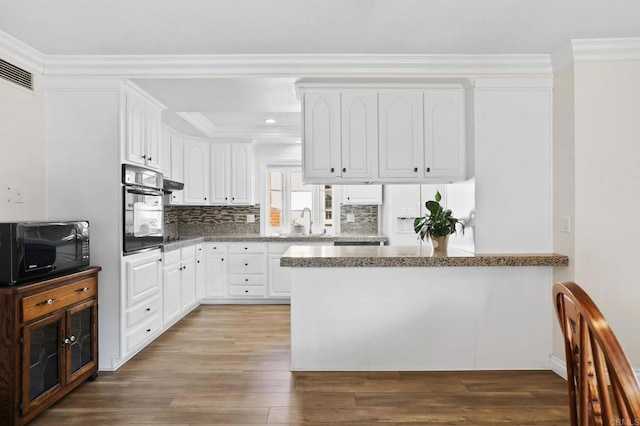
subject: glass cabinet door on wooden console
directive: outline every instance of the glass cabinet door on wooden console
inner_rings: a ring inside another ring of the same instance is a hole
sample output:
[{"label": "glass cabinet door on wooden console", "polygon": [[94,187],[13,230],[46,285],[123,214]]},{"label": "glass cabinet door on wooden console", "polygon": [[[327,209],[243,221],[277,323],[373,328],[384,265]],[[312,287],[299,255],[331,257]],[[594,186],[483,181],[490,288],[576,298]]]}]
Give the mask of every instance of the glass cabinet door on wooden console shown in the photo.
[{"label": "glass cabinet door on wooden console", "polygon": [[0,382],[0,424],[9,426],[24,425],[87,379],[94,378],[97,373],[98,361],[98,286],[97,275],[100,268],[89,268],[87,270],[24,285],[0,287],[0,342],[11,342],[0,349],[0,371],[8,373],[2,375]]},{"label": "glass cabinet door on wooden console", "polygon": [[47,403],[49,396],[57,390],[79,379],[87,372],[97,369],[97,346],[96,342],[97,318],[97,303],[93,300],[73,307],[63,312],[51,315],[24,327],[23,340],[23,404],[23,415]]}]

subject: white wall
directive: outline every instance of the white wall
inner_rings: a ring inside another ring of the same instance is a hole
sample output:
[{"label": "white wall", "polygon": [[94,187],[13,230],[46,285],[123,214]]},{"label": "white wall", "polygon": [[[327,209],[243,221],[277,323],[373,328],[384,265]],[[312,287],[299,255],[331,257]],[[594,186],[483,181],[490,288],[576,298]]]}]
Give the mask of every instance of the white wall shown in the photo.
[{"label": "white wall", "polygon": [[[574,143],[575,138],[574,129],[574,68],[572,66],[557,73],[554,79],[554,90],[553,113],[554,120],[553,171],[554,176],[553,185],[553,251],[569,256],[569,267],[554,268],[553,282],[574,281],[575,268],[574,243],[576,213],[574,192],[575,188]],[[553,325],[553,355],[564,360],[564,344],[561,331],[554,313]],[[571,232],[562,232],[561,226],[563,217],[570,217]]]},{"label": "white wall", "polygon": [[[0,153],[0,221],[44,220],[46,216],[45,205],[45,169],[44,112],[42,78],[34,74],[34,92],[0,79]],[[9,199],[15,200],[10,192],[8,187],[21,190],[23,203],[8,202]]]},{"label": "white wall", "polygon": [[552,219],[551,215],[552,187],[551,153],[552,145],[552,81],[545,79],[515,80],[497,80],[476,81],[473,118],[475,129],[476,225],[476,253],[547,253],[552,251]]},{"label": "white wall", "polygon": [[640,157],[640,87],[637,80],[640,75],[640,61],[631,62],[581,63],[575,64],[575,279],[592,297],[612,327],[633,366],[640,369],[640,341],[638,334],[640,319],[640,271],[638,267],[640,232],[640,168],[638,164]]}]

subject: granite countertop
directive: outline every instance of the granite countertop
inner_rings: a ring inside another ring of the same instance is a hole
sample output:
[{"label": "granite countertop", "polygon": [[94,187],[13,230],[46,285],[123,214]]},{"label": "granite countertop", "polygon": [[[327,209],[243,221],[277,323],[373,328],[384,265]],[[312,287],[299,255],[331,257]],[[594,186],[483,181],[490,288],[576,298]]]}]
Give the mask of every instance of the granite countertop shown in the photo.
[{"label": "granite countertop", "polygon": [[206,242],[262,242],[266,243],[271,242],[285,243],[326,242],[332,243],[338,241],[362,241],[387,242],[388,238],[383,235],[353,235],[349,234],[331,235],[271,235],[245,234],[243,235],[227,235],[197,236],[183,237],[179,240],[175,241],[168,241],[163,244],[163,251],[170,251],[196,244]]},{"label": "granite countertop", "polygon": [[288,249],[281,259],[280,265],[287,267],[471,267],[494,266],[568,266],[568,256],[551,253],[547,254],[477,254],[461,250],[450,248],[446,255],[433,254],[431,247],[405,246],[345,246],[341,247],[331,246],[295,246]]}]

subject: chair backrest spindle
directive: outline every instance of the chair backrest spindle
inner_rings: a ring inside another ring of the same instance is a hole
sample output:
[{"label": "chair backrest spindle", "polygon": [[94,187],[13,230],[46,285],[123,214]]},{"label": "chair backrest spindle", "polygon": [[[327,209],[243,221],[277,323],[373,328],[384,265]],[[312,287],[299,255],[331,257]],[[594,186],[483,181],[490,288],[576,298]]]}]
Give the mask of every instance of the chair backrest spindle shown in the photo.
[{"label": "chair backrest spindle", "polygon": [[568,382],[571,422],[572,426],[605,425],[615,425],[619,426],[640,425],[640,385],[617,339],[594,302],[576,283],[554,284],[553,291],[555,308],[564,337]]}]

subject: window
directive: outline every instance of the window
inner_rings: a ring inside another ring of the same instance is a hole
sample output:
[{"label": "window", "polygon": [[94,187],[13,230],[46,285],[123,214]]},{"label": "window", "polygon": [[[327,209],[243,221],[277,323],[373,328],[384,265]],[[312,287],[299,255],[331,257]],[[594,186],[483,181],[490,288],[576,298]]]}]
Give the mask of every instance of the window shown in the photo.
[{"label": "window", "polygon": [[268,234],[291,232],[292,225],[297,224],[304,225],[308,233],[311,220],[313,233],[332,233],[333,227],[334,208],[332,195],[333,191],[331,185],[305,185],[302,180],[302,172],[300,166],[266,166],[266,189],[267,199],[263,209],[263,215],[265,227],[264,232]]}]

